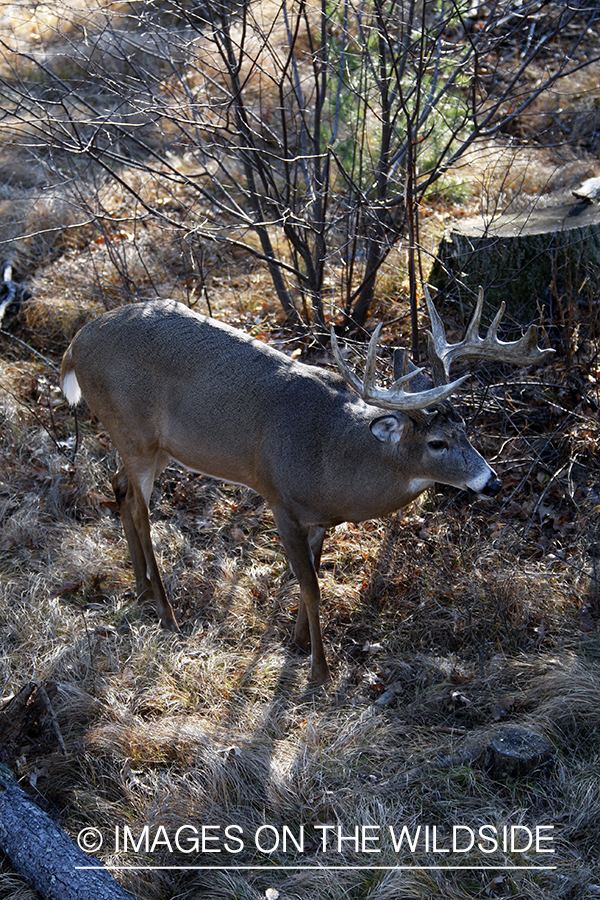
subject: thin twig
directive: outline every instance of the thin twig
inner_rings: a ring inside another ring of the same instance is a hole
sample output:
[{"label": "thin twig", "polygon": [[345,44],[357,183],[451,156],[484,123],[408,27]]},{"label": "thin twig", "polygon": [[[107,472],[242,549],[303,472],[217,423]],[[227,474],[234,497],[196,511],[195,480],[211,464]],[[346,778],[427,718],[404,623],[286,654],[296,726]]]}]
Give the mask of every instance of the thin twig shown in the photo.
[{"label": "thin twig", "polygon": [[40,679],[35,678],[31,681],[36,687],[43,701],[47,711],[51,719],[53,727],[58,743],[63,755],[67,756],[67,750],[56,715],[54,711],[49,697]]}]

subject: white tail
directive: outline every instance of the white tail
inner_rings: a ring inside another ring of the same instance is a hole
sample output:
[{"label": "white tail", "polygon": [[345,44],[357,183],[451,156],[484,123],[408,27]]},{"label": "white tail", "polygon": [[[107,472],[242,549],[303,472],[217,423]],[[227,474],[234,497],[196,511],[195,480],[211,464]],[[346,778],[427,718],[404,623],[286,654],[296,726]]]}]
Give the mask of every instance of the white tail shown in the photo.
[{"label": "white tail", "polygon": [[69,362],[66,361],[71,352],[69,348],[63,360],[61,379],[61,384],[62,390],[69,404],[76,405],[80,402],[82,394],[74,369],[69,368]]},{"label": "white tail", "polygon": [[[388,392],[374,387],[377,331],[370,349],[363,383],[344,364],[333,335],[334,352],[343,376],[295,361],[282,353],[226,325],[204,317],[175,302],[158,300],[120,308],[96,318],[78,333],[63,358],[61,382],[68,401],[75,404],[82,395],[108,431],[124,463],[112,480],[131,554],[140,599],[153,598],[164,628],[178,629],[156,562],[151,541],[148,505],[154,480],[172,458],[192,470],[253,488],[268,501],[301,592],[294,640],[311,654],[311,679],[322,683],[329,678],[319,621],[320,594],[317,576],[325,532],[333,525],[383,516],[402,507],[436,481],[487,495],[496,494],[500,485],[495,473],[468,441],[462,419],[447,400],[464,379],[448,384],[449,362],[435,363],[439,384],[433,388],[416,369],[403,372]],[[497,323],[478,354],[480,304],[468,333],[472,339],[468,355],[510,359],[527,365],[546,355],[529,341],[503,345],[495,336]],[[432,353],[444,360],[450,356],[440,321],[433,321]],[[405,391],[411,383],[420,385],[421,391]]]}]

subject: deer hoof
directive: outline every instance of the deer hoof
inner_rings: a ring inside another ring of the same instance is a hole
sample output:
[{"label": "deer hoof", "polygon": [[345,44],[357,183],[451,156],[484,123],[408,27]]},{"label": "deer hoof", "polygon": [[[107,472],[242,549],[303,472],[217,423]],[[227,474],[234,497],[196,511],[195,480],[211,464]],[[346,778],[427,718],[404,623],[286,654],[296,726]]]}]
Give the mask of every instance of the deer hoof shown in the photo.
[{"label": "deer hoof", "polygon": [[316,687],[328,684],[331,680],[331,676],[326,662],[323,667],[311,667],[310,682]]},{"label": "deer hoof", "polygon": [[162,628],[173,633],[180,633],[180,628],[171,611],[160,617],[160,623]]}]

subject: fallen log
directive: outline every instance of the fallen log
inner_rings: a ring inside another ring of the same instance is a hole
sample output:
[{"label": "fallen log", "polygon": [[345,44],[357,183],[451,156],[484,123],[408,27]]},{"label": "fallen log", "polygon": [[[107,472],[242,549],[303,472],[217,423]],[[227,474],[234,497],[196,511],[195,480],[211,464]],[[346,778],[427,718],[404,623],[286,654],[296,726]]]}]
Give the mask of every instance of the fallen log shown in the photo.
[{"label": "fallen log", "polygon": [[477,741],[469,743],[458,751],[438,758],[405,772],[391,782],[387,783],[388,789],[393,782],[408,785],[417,783],[430,775],[432,771],[449,769],[465,766],[477,766],[482,767],[495,778],[519,777],[527,774],[550,761],[553,750],[544,737],[534,732],[515,726],[498,731],[488,742],[482,735]]},{"label": "fallen log", "polygon": [[88,868],[102,865],[96,858],[83,852],[53,820],[21,789],[10,771],[4,766],[0,766],[0,848],[7,856],[14,870],[20,875],[46,900],[136,900],[133,896],[117,883],[106,868]]}]

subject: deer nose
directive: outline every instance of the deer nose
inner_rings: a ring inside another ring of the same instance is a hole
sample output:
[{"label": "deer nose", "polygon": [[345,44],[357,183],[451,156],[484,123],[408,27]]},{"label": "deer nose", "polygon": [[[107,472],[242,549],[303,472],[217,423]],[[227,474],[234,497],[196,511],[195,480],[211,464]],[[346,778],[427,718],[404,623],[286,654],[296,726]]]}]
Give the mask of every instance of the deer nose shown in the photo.
[{"label": "deer nose", "polygon": [[494,475],[487,483],[481,492],[482,495],[489,497],[495,497],[500,491],[502,486],[502,482],[498,477]]}]

